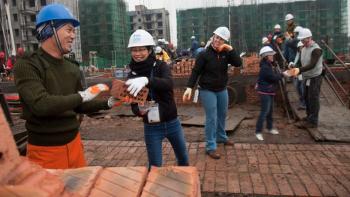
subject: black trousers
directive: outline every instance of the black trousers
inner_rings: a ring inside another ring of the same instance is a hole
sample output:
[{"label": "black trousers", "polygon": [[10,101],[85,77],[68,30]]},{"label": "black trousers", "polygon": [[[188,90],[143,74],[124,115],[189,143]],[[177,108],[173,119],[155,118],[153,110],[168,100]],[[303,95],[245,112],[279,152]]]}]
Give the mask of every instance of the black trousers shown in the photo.
[{"label": "black trousers", "polygon": [[304,80],[304,87],[305,93],[304,95],[306,106],[307,121],[313,124],[318,125],[318,119],[320,107],[320,95],[322,80],[322,76],[320,75],[318,76]]}]

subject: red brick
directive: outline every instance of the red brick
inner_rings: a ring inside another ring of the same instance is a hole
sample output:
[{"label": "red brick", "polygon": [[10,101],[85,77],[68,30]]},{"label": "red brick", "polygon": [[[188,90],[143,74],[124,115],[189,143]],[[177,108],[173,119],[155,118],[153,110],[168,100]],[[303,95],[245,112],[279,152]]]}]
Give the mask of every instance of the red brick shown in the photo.
[{"label": "red brick", "polygon": [[319,189],[312,179],[306,174],[300,174],[298,175],[300,179],[304,184],[309,195],[314,196],[320,196],[322,195]]},{"label": "red brick", "polygon": [[281,195],[285,195],[290,196],[294,195],[292,190],[288,182],[286,176],[285,178],[284,174],[273,174],[274,179],[275,179],[278,186],[279,190],[281,193]]},{"label": "red brick", "polygon": [[322,176],[322,175],[314,173],[310,174],[310,175],[312,179],[317,185],[320,190],[324,196],[336,196],[335,192],[332,190]]},{"label": "red brick", "polygon": [[340,184],[337,181],[333,176],[329,175],[321,175],[331,188],[334,190],[338,197],[339,196],[349,196],[349,192]]},{"label": "red brick", "polygon": [[200,187],[199,178],[197,170],[193,167],[170,167],[164,168],[152,168],[147,178],[146,186],[143,188],[142,195],[143,197],[150,196],[186,196],[197,197],[200,193]]},{"label": "red brick", "polygon": [[239,174],[234,172],[228,172],[228,192],[231,193],[240,193],[241,191],[240,192],[240,187]]},{"label": "red brick", "polygon": [[93,195],[103,192],[110,195],[114,195],[117,194],[121,196],[139,196],[142,190],[142,186],[143,186],[146,179],[147,173],[147,167],[112,167],[103,169],[96,181],[94,187],[91,192]]},{"label": "red brick", "polygon": [[272,150],[265,150],[264,153],[265,151],[265,155],[267,159],[269,164],[278,164],[279,162],[279,161],[276,156]]},{"label": "red brick", "polygon": [[259,164],[267,164],[268,162],[268,160],[266,156],[265,155],[264,151],[262,150],[255,150],[256,155],[258,159]]},{"label": "red brick", "polygon": [[239,174],[240,186],[241,192],[244,194],[252,194],[253,192],[253,188],[249,173],[241,173]]},{"label": "red brick", "polygon": [[0,137],[1,141],[0,146],[1,157],[0,168],[0,184],[5,184],[4,179],[6,179],[9,172],[13,170],[20,162],[19,154],[17,150],[15,142],[13,138],[12,133],[10,129],[1,107],[0,108]]},{"label": "red brick", "polygon": [[284,176],[286,176],[295,195],[298,196],[308,196],[308,194],[305,188],[297,176],[292,174],[287,174]]},{"label": "red brick", "polygon": [[288,160],[287,155],[282,151],[277,150],[273,151],[278,160],[279,164],[289,164],[288,162],[289,158]]},{"label": "red brick", "polygon": [[265,184],[266,186],[266,190],[268,195],[280,195],[280,190],[279,192],[278,186],[275,181],[272,175],[270,174],[261,174],[262,180]]},{"label": "red brick", "polygon": [[259,167],[260,173],[264,174],[269,173],[270,173],[269,166],[268,164],[259,164]]},{"label": "red brick", "polygon": [[65,187],[65,190],[69,192],[78,194],[82,196],[87,196],[92,188],[100,171],[102,170],[102,167],[97,166],[95,167],[88,167],[72,169],[60,170],[47,170],[50,172],[55,174],[60,177],[60,178],[63,182]]},{"label": "red brick", "polygon": [[280,165],[274,164],[269,164],[269,168],[272,174],[278,174],[282,173],[282,171]]},{"label": "red brick", "polygon": [[209,170],[205,171],[204,179],[203,184],[203,191],[208,192],[214,192],[215,190],[215,171],[207,171]]},{"label": "red brick", "polygon": [[0,186],[0,196],[5,197],[49,197],[49,195],[45,193],[41,190],[32,187],[20,185],[13,186],[13,185],[4,185]]},{"label": "red brick", "polygon": [[227,183],[226,172],[222,171],[216,171],[215,182],[215,192],[226,192],[227,190]]},{"label": "red brick", "polygon": [[258,173],[252,173],[250,174],[253,186],[254,195],[255,194],[263,194],[263,195],[267,194],[267,191],[266,190],[260,174]]}]

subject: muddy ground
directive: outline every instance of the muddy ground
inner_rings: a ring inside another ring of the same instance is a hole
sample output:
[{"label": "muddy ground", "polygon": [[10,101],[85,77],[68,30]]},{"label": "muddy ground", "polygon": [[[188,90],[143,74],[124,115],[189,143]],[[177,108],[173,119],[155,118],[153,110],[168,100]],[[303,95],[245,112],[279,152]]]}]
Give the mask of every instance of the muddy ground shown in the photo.
[{"label": "muddy ground", "polygon": [[[131,116],[130,108],[126,106],[115,108],[113,111],[96,114],[93,116],[84,118],[81,129],[83,139],[108,140],[129,140],[136,141],[143,140],[143,124],[141,119],[137,117]],[[274,119],[275,127],[280,131],[280,135],[275,136],[268,134],[264,134],[265,141],[261,143],[316,143],[306,130],[297,128],[293,124],[289,124],[284,114],[283,110],[277,107],[274,113]],[[229,137],[235,142],[257,143],[258,142],[255,137],[255,125],[260,109],[258,105],[245,104],[235,105],[236,108],[240,108],[247,111],[247,116],[238,126],[235,130],[228,132]],[[204,127],[194,126],[183,126],[186,139],[189,142],[204,142]],[[203,114],[203,109],[200,107],[178,106],[178,111],[180,119],[183,120],[187,119],[196,114]]]},{"label": "muddy ground", "polygon": [[[81,130],[82,138],[86,140],[105,140],[109,141],[118,140],[122,140],[139,141],[143,140],[143,123],[140,118],[133,116],[128,106],[121,106],[110,111],[106,111],[88,116],[85,116],[81,126]],[[316,143],[307,130],[297,128],[293,124],[289,124],[282,109],[277,106],[274,111],[274,126],[280,131],[280,135],[271,135],[265,132],[264,135],[265,140],[261,143],[274,143],[278,144],[293,143]],[[247,116],[238,126],[235,130],[228,132],[229,138],[235,142],[248,143],[258,143],[260,142],[255,137],[255,125],[260,109],[258,105],[246,104],[235,105],[234,108],[240,108],[247,112]],[[196,126],[183,126],[186,139],[189,142],[204,142],[204,127]],[[188,106],[178,106],[178,111],[180,120],[186,120],[197,114],[204,114],[202,107],[194,107],[186,105]],[[24,131],[24,121],[19,118],[19,115],[14,115],[13,117],[15,125],[11,128],[15,132]]]}]

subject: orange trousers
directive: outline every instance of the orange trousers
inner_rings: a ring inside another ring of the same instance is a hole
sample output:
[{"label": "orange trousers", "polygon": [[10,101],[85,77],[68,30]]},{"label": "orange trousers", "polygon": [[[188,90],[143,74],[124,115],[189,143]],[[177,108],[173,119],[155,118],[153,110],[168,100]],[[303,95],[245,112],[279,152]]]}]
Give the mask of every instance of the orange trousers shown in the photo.
[{"label": "orange trousers", "polygon": [[60,146],[41,146],[33,145],[28,143],[27,148],[27,156],[29,160],[40,165],[44,168],[51,169],[63,169],[74,168],[85,167],[86,163],[84,155],[83,146],[81,140],[80,131],[78,133],[74,140],[73,140],[67,144]]}]

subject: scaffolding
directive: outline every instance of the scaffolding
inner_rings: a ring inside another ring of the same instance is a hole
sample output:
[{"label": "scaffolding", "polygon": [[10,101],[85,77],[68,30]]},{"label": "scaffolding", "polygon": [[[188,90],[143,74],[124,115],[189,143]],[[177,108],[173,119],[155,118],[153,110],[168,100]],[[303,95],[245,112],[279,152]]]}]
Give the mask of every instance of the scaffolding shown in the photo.
[{"label": "scaffolding", "polygon": [[[349,50],[348,46],[347,27],[347,19],[348,9],[346,0],[332,0],[331,4],[329,0],[301,1],[293,1],[293,0],[275,3],[266,3],[262,0],[244,0],[238,5],[230,6],[230,14],[228,14],[228,7],[207,7],[177,11],[178,46],[183,49],[190,46],[190,34],[199,35],[199,39],[206,39],[211,36],[213,30],[217,27],[223,25],[231,28],[232,44],[241,51],[247,51],[254,52],[258,51],[261,46],[261,38],[268,35],[272,31],[275,24],[280,24],[284,30],[286,26],[284,18],[287,13],[292,13],[295,17],[296,24],[301,26],[310,28],[313,33],[314,39],[318,42],[323,39],[327,39],[333,42],[333,48],[338,53],[347,53]],[[204,25],[198,28],[194,24]],[[231,24],[227,24],[229,20]]]},{"label": "scaffolding", "polygon": [[113,66],[122,67],[129,62],[130,58],[127,49],[128,36],[130,35],[128,19],[126,9],[126,3],[122,0],[103,0],[99,1],[93,0],[85,0],[83,1],[79,1],[81,29],[82,50],[84,65],[88,65],[91,62],[97,62],[89,60],[89,55],[90,51],[96,51],[96,59],[103,59],[99,68],[104,68]]}]

